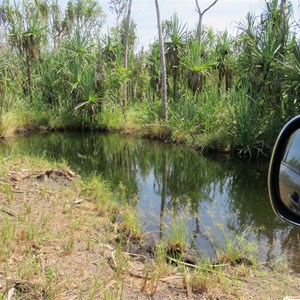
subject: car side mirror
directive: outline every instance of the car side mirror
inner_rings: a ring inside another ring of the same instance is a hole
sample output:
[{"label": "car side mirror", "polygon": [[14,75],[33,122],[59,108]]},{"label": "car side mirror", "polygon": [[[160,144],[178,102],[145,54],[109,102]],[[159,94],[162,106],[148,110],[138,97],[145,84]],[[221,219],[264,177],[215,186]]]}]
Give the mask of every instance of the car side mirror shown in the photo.
[{"label": "car side mirror", "polygon": [[299,115],[288,122],[283,128],[278,137],[273,150],[269,168],[268,181],[269,195],[273,209],[277,216],[281,219],[289,223],[300,227],[300,115]]}]

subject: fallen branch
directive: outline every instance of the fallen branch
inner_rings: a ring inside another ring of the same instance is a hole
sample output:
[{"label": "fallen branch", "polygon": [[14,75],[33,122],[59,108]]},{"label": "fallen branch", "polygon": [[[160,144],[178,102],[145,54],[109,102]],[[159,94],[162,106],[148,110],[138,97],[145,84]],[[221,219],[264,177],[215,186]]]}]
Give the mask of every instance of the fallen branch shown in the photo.
[{"label": "fallen branch", "polygon": [[17,193],[22,194],[20,193],[25,193],[25,191],[12,190],[13,193]]},{"label": "fallen branch", "polygon": [[0,211],[7,214],[8,215],[12,217],[13,217],[17,216],[13,213],[5,209],[1,208]]},{"label": "fallen branch", "polygon": [[[214,271],[206,268],[200,267],[199,266],[187,263],[177,260],[168,256],[167,257],[169,260],[177,263],[183,265],[194,268],[198,268],[211,272],[209,271]],[[211,268],[219,267],[223,267],[230,266],[230,264],[217,264],[215,265],[210,265]]]},{"label": "fallen branch", "polygon": [[38,179],[47,178],[51,178],[52,175],[55,175],[59,177],[63,176],[67,179],[71,181],[72,181],[75,176],[76,178],[76,173],[73,172],[73,171],[66,169],[56,169],[52,170],[48,170],[41,172],[33,172],[24,176],[22,176],[19,174],[13,174],[15,175],[19,175],[19,177],[13,176],[14,181],[20,181],[28,178],[35,177]]},{"label": "fallen branch", "polygon": [[139,254],[136,254],[128,252],[123,252],[124,254],[134,257],[146,258],[144,259],[151,261],[149,260],[153,261],[153,259],[149,259],[147,256]]}]

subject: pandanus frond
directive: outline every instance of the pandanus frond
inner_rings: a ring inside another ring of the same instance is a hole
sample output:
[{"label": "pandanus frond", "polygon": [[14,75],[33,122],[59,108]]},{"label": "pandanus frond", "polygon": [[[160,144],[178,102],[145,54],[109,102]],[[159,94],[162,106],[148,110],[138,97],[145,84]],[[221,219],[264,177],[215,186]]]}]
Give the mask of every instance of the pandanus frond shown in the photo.
[{"label": "pandanus frond", "polygon": [[285,63],[284,64],[283,69],[284,67],[284,80],[286,83],[288,91],[289,91],[298,96],[300,96],[300,45],[296,43],[295,43],[292,48],[289,52],[289,61]]}]

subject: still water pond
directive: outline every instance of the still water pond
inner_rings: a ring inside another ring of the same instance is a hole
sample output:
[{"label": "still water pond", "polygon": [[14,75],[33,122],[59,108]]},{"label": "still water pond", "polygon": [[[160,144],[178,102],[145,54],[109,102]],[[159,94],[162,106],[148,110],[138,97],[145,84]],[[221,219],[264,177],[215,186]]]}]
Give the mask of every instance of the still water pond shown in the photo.
[{"label": "still water pond", "polygon": [[76,171],[83,177],[95,172],[111,182],[114,188],[125,190],[129,199],[135,199],[143,229],[152,233],[153,239],[166,234],[169,230],[163,225],[172,223],[171,219],[174,212],[182,218],[177,221],[180,226],[185,228],[187,237],[191,246],[196,248],[202,253],[207,253],[214,258],[215,252],[211,240],[222,241],[225,235],[231,237],[237,236],[247,228],[255,229],[255,233],[250,233],[247,238],[256,242],[259,246],[260,260],[274,260],[280,255],[287,256],[288,261],[293,269],[299,271],[300,259],[299,251],[300,241],[300,229],[289,226],[276,218],[270,207],[267,191],[267,173],[268,165],[267,161],[257,163],[241,161],[224,156],[204,156],[199,153],[181,146],[166,144],[159,142],[94,133],[55,133],[51,134],[42,134],[21,138],[0,144],[0,152],[30,155],[41,155],[57,159],[64,159]]}]

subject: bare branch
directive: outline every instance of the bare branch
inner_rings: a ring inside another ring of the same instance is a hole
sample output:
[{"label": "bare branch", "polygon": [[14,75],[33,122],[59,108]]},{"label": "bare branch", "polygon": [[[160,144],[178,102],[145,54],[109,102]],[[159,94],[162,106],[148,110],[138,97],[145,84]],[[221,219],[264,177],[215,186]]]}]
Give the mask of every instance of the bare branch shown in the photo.
[{"label": "bare branch", "polygon": [[200,14],[202,14],[201,11],[198,1],[199,0],[195,0],[197,8],[196,11],[197,12]]},{"label": "bare branch", "polygon": [[214,2],[210,5],[202,12],[198,2],[198,0],[195,0],[196,6],[197,8],[195,9],[199,16],[198,27],[198,32],[197,32],[199,44],[201,44],[202,27],[202,23],[203,15],[218,2],[218,0],[214,0]]},{"label": "bare branch", "polygon": [[201,12],[201,9],[199,5],[198,0],[195,0],[196,6],[197,7],[196,10],[197,13],[203,16],[205,13],[206,12],[215,5],[218,1],[219,0],[215,0],[210,6],[203,10],[205,11]]},{"label": "bare branch", "polygon": [[[218,0],[215,0],[212,4],[203,11],[202,15],[204,15],[205,11],[206,12],[218,2]],[[196,0],[196,1],[197,1],[198,0]]]}]

